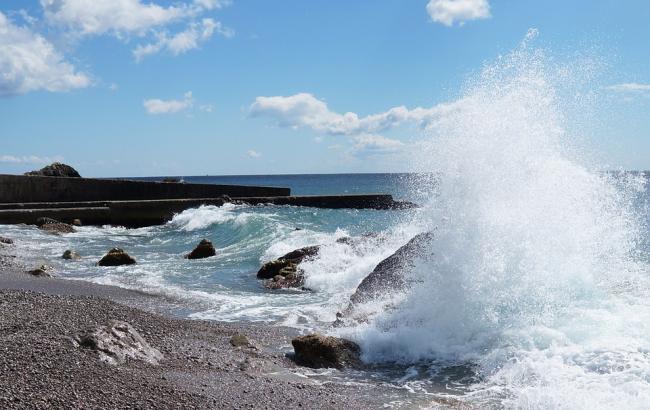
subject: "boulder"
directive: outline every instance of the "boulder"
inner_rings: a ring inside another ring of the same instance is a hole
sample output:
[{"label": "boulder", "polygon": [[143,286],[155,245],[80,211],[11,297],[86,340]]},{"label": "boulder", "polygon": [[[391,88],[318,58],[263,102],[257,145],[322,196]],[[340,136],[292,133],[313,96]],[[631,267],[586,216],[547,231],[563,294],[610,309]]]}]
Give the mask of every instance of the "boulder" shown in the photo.
[{"label": "boulder", "polygon": [[320,250],[320,246],[310,246],[298,249],[288,253],[277,259],[266,263],[261,267],[257,274],[258,279],[267,279],[263,285],[269,289],[277,289],[303,287],[304,279],[302,272],[299,268],[299,264],[308,258],[316,256]]},{"label": "boulder", "polygon": [[310,334],[312,335],[301,336],[292,340],[292,344],[295,352],[295,360],[297,364],[308,367],[315,368],[335,368],[340,369],[348,367],[355,368],[359,368],[363,365],[360,359],[360,347],[355,343],[345,339],[317,334]]},{"label": "boulder", "polygon": [[68,260],[77,260],[81,259],[81,256],[76,252],[72,250],[67,250],[63,253],[62,257],[63,259]]},{"label": "boulder", "polygon": [[241,334],[237,334],[233,335],[230,340],[230,344],[234,347],[244,347],[248,348],[249,347],[253,347],[246,335]]},{"label": "boulder", "polygon": [[11,245],[15,242],[12,239],[4,237],[0,237],[0,244],[9,245]]},{"label": "boulder", "polygon": [[50,233],[58,234],[67,233],[73,233],[77,231],[73,226],[56,220],[51,218],[45,217],[41,217],[37,219],[36,224],[40,229]]},{"label": "boulder", "polygon": [[134,359],[154,364],[158,364],[163,359],[163,355],[156,349],[151,346],[129,323],[112,319],[108,324],[96,327],[80,333],[75,336],[74,340],[79,346],[97,351],[99,355],[100,360],[110,364],[120,364],[124,363],[129,359]]},{"label": "boulder", "polygon": [[52,277],[52,273],[54,269],[54,268],[48,265],[44,264],[34,269],[26,272],[28,273],[28,274],[39,277]]},{"label": "boulder", "polygon": [[112,266],[131,265],[136,263],[136,260],[125,252],[120,248],[112,248],[97,264],[100,266]]},{"label": "boulder", "polygon": [[82,226],[82,223],[80,219],[73,219],[72,221],[72,225],[75,226]]},{"label": "boulder", "polygon": [[349,319],[354,319],[357,321],[362,321],[366,319],[362,318],[354,318],[354,309],[356,305],[377,300],[392,293],[402,291],[409,285],[404,277],[404,272],[413,267],[418,257],[428,256],[427,247],[433,239],[433,234],[430,232],[426,232],[417,235],[390,256],[379,263],[370,274],[366,276],[358,286],[350,298],[350,302],[344,311],[337,314],[337,319],[333,325],[341,325]]},{"label": "boulder", "polygon": [[309,246],[292,251],[277,259],[264,264],[257,273],[257,279],[271,279],[278,275],[285,276],[290,273],[297,273],[297,266],[305,259],[317,255],[320,248],[317,244],[316,246]]},{"label": "boulder", "polygon": [[202,239],[196,248],[189,253],[186,257],[188,259],[199,259],[204,258],[211,257],[216,255],[216,251],[211,241],[207,239]]},{"label": "boulder", "polygon": [[406,284],[403,275],[406,268],[412,268],[417,257],[423,255],[425,247],[429,244],[433,237],[432,233],[428,232],[419,234],[412,238],[408,243],[401,247],[393,254],[379,263],[369,275],[364,278],[350,298],[351,303],[362,303],[372,300],[386,292],[398,291],[403,289]]},{"label": "boulder", "polygon": [[57,162],[55,162],[39,170],[31,171],[24,174],[30,176],[41,176],[64,177],[71,177],[80,178],[80,175],[75,169],[68,165]]}]

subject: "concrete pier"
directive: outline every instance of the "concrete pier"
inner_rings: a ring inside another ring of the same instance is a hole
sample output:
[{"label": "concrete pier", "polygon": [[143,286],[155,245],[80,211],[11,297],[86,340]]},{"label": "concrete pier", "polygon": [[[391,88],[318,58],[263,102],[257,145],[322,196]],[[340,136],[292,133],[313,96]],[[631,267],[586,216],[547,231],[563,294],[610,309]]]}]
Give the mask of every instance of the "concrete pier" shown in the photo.
[{"label": "concrete pier", "polygon": [[227,195],[232,197],[279,196],[290,196],[290,188],[232,185],[195,184],[106,179],[53,177],[12,175],[0,175],[0,203],[62,202],[103,201],[138,200],[167,199],[213,198]]},{"label": "concrete pier", "polygon": [[[355,209],[403,209],[413,207],[412,203],[395,201],[391,195],[383,194],[305,196],[290,196],[290,188],[222,185],[192,184],[54,177],[0,175],[0,224],[35,224],[38,218],[47,217],[68,223],[78,218],[85,225],[117,225],[129,227],[139,227],[163,224],[184,210],[204,205],[220,206],[229,201],[242,204],[255,205],[271,204],[336,209],[346,208]],[[200,196],[206,192],[214,195]]]}]

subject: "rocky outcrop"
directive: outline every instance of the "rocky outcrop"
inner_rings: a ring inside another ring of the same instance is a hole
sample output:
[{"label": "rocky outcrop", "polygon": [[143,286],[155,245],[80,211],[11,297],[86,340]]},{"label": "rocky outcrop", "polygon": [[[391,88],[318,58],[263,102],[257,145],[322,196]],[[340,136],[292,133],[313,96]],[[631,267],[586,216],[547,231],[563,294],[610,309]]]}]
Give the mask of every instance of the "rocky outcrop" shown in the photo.
[{"label": "rocky outcrop", "polygon": [[72,167],[68,165],[57,162],[55,162],[39,170],[31,171],[23,174],[29,176],[41,176],[64,177],[70,177],[81,178],[80,174]]},{"label": "rocky outcrop", "polygon": [[42,230],[54,234],[73,233],[77,230],[71,225],[58,221],[54,219],[45,217],[42,217],[37,219],[36,225]]},{"label": "rocky outcrop", "polygon": [[[350,303],[344,311],[337,314],[338,318],[334,325],[342,325],[347,319],[351,319],[356,305],[377,300],[391,293],[402,291],[409,285],[403,274],[408,270],[413,268],[416,260],[420,257],[424,257],[428,255],[426,250],[433,238],[432,232],[425,232],[417,235],[390,256],[379,263],[369,275],[364,278],[350,298]],[[353,318],[359,321],[360,318]]]},{"label": "rocky outcrop", "polygon": [[44,264],[32,270],[25,272],[33,276],[42,277],[52,277],[53,275],[54,268],[48,265]]},{"label": "rocky outcrop", "polygon": [[406,284],[403,276],[405,269],[413,267],[416,258],[422,254],[424,249],[433,238],[432,233],[421,233],[412,238],[408,243],[401,247],[393,254],[379,263],[375,268],[359,285],[350,299],[353,304],[369,301],[386,292],[397,291],[402,290]]},{"label": "rocky outcrop", "polygon": [[69,260],[77,260],[81,259],[81,256],[75,251],[71,250],[67,250],[63,253],[62,258],[62,259]]},{"label": "rocky outcrop", "polygon": [[0,237],[0,244],[7,245],[11,245],[15,242],[12,239],[4,237]]},{"label": "rocky outcrop", "polygon": [[315,334],[301,336],[292,340],[292,344],[295,352],[295,360],[297,364],[308,367],[315,368],[335,368],[340,369],[349,367],[354,368],[362,367],[362,363],[360,359],[360,347],[355,343],[345,339]]},{"label": "rocky outcrop", "polygon": [[113,248],[98,262],[98,266],[112,266],[131,265],[136,263],[136,260],[125,252],[122,248]]},{"label": "rocky outcrop", "polygon": [[74,341],[80,346],[94,350],[98,352],[100,360],[110,364],[123,364],[129,359],[139,360],[153,364],[158,364],[163,359],[163,355],[158,350],[154,348],[127,322],[112,320],[106,325],[97,327],[86,331],[79,334],[74,337]]},{"label": "rocky outcrop", "polygon": [[264,286],[270,289],[278,289],[296,287],[301,287],[304,282],[304,279],[301,271],[299,268],[299,264],[308,258],[314,257],[319,253],[320,246],[310,246],[298,249],[288,253],[277,259],[266,263],[261,267],[257,274],[257,279],[267,279]]},{"label": "rocky outcrop", "polygon": [[198,259],[211,257],[216,255],[216,251],[211,241],[207,239],[202,239],[196,248],[189,253],[186,257],[188,259]]}]

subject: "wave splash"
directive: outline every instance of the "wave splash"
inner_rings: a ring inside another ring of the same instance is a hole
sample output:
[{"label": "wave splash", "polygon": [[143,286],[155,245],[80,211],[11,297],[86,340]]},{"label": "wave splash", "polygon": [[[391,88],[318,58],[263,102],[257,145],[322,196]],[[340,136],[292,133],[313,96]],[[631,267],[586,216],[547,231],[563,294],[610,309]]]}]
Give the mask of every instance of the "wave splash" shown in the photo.
[{"label": "wave splash", "polygon": [[634,203],[645,189],[643,177],[595,172],[574,145],[576,140],[563,106],[570,69],[552,64],[543,50],[530,46],[537,32],[531,31],[517,49],[487,66],[468,86],[462,98],[449,105],[448,111],[431,125],[430,138],[422,144],[420,162],[438,177],[431,188],[435,195],[415,224],[435,231],[436,239],[429,250],[435,256],[418,262],[412,271],[403,273],[418,284],[392,302],[393,308],[380,314],[369,324],[344,331],[363,345],[366,360],[377,362],[411,362],[440,360],[475,365],[481,381],[465,397],[478,403],[520,408],[637,408],[650,401],[650,270],[639,256],[639,243],[643,243],[642,217]]}]

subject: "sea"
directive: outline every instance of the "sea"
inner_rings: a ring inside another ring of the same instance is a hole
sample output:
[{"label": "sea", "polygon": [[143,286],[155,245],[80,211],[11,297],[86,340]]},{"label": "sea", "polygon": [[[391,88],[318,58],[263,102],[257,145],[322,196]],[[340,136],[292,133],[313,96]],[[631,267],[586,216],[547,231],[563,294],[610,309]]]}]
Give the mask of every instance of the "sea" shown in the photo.
[{"label": "sea", "polygon": [[[185,318],[288,326],[305,333],[315,331],[349,338],[361,345],[364,361],[373,367],[364,373],[328,371],[328,375],[357,383],[383,383],[402,392],[390,406],[483,408],[568,409],[650,409],[650,197],[648,173],[614,170],[591,154],[589,140],[573,117],[582,105],[579,92],[582,65],[573,61],[563,64],[532,44],[533,32],[516,49],[487,64],[468,80],[456,99],[428,118],[410,161],[422,171],[403,174],[270,175],[241,176],[183,176],[184,183],[245,184],[290,187],[295,195],[383,192],[420,205],[410,210],[339,210],[286,206],[203,206],[181,212],[165,225],[137,229],[83,226],[75,234],[52,236],[29,226],[0,226],[0,234],[17,239],[27,258],[53,264],[63,278],[117,286],[164,297],[174,303]],[[361,281],[382,261],[420,232],[434,232],[427,250],[401,273],[411,285],[386,299],[363,307],[368,319],[341,327],[331,325]],[[290,251],[308,245],[322,245],[318,256],[302,264],[307,289],[266,290],[255,274],[262,264]],[[121,247],[138,260],[135,266],[97,267],[96,262],[112,247]],[[217,248],[216,257],[191,261],[183,258],[203,237],[211,240]],[[59,258],[65,249],[75,249],[84,259],[70,263]],[[360,239],[355,246],[336,240],[345,237]]]}]

